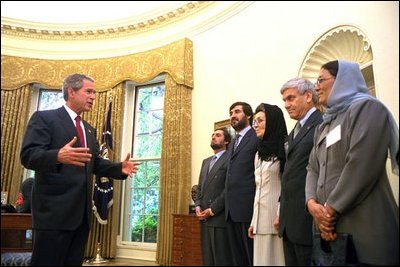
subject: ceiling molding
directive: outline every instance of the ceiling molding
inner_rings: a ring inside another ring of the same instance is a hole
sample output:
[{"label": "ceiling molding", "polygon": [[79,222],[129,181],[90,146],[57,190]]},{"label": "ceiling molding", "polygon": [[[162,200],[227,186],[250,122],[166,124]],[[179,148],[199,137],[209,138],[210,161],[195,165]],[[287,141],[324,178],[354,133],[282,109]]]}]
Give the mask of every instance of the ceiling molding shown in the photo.
[{"label": "ceiling molding", "polygon": [[323,35],[316,41],[307,54],[301,66],[299,73],[299,77],[302,77],[306,79],[315,80],[318,76],[319,71],[322,65],[332,60],[341,59],[352,61],[359,63],[361,68],[367,65],[370,65],[373,58],[371,44],[365,33],[355,26],[347,25],[341,25],[343,26],[336,27],[330,30]]},{"label": "ceiling molding", "polygon": [[1,46],[1,54],[14,56],[53,59],[81,59],[100,58],[118,56],[144,51],[162,46],[183,38],[188,38],[205,31],[233,16],[255,2],[253,1],[194,1],[185,3],[180,7],[161,15],[153,12],[152,16],[141,16],[146,19],[141,21],[137,17],[123,20],[106,25],[93,24],[86,24],[79,28],[67,28],[71,25],[60,24],[46,26],[38,23],[22,24],[2,17],[1,26],[2,41]]},{"label": "ceiling molding", "polygon": [[127,19],[116,20],[111,22],[97,23],[72,24],[56,23],[44,23],[34,22],[2,17],[1,22],[1,26],[2,34],[13,35],[21,37],[54,40],[81,40],[111,38],[155,30],[168,24],[180,21],[210,6],[215,5],[212,1],[190,1],[172,10],[157,14],[156,10],[149,15],[137,16]]}]

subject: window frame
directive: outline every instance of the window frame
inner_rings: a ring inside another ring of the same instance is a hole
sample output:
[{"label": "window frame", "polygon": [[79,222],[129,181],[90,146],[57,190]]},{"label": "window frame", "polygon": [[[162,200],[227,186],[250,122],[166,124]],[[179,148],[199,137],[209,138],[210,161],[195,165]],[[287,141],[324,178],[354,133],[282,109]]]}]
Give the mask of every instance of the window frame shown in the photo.
[{"label": "window frame", "polygon": [[[166,74],[160,74],[152,80],[144,83],[139,83],[131,81],[126,81],[124,116],[122,134],[122,141],[121,158],[125,157],[127,153],[133,154],[133,140],[134,126],[137,122],[137,118],[135,115],[135,103],[137,99],[136,92],[136,88],[149,85],[155,85],[161,83],[165,83]],[[125,224],[130,223],[127,218],[126,211],[131,202],[127,203],[127,199],[130,195],[128,188],[127,181],[123,180],[121,188],[121,203],[119,227],[117,238],[117,249],[133,249],[153,251],[155,252],[157,248],[157,243],[150,243],[126,241],[123,238],[125,228]],[[150,160],[159,159],[161,164],[161,154],[159,158],[143,158],[140,160]]]}]

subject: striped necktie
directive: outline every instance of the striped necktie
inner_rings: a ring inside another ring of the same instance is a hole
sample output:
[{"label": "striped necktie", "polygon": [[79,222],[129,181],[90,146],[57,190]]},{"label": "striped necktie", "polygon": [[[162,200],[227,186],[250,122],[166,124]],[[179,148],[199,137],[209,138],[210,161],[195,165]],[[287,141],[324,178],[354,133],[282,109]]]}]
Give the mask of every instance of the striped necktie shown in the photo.
[{"label": "striped necktie", "polygon": [[234,148],[234,152],[235,151],[239,144],[240,138],[241,135],[239,134],[237,134],[235,138]]},{"label": "striped necktie", "polygon": [[301,126],[300,122],[297,122],[295,128],[294,129],[294,133],[293,137],[294,139],[299,132],[301,128]]},{"label": "striped necktie", "polygon": [[214,155],[210,162],[208,172],[210,172],[210,171],[214,165],[217,160],[217,156],[215,155]]}]

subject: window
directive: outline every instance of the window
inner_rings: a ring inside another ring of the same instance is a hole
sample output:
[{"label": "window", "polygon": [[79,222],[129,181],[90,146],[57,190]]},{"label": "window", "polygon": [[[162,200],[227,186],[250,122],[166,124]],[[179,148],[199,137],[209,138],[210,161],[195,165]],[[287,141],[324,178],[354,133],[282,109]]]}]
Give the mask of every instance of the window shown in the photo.
[{"label": "window", "polygon": [[63,97],[62,91],[40,89],[39,92],[39,97],[38,106],[37,110],[46,110],[55,109],[60,107],[65,104],[65,101]]},{"label": "window", "polygon": [[122,244],[148,245],[157,243],[157,232],[159,213],[160,172],[163,126],[163,113],[165,86],[164,82],[159,82],[145,85],[140,85],[128,84],[127,109],[133,109],[131,130],[124,129],[124,135],[131,135],[130,145],[132,158],[136,161],[141,162],[139,170],[133,178],[125,181],[124,206],[124,212],[122,222]]}]

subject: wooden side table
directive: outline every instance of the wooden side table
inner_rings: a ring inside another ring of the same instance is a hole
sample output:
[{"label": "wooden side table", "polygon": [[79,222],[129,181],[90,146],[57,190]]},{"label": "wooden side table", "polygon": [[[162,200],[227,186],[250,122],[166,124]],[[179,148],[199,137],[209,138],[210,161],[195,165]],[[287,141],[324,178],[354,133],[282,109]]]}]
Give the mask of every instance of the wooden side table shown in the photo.
[{"label": "wooden side table", "polygon": [[200,232],[200,222],[194,214],[189,215],[185,214],[173,214],[173,237],[172,260],[172,265],[179,266],[203,266],[201,249]]}]

